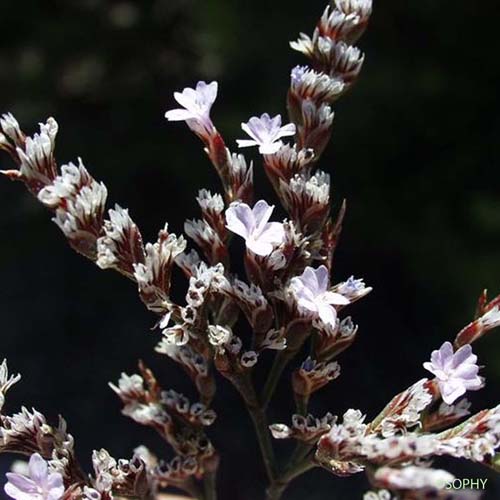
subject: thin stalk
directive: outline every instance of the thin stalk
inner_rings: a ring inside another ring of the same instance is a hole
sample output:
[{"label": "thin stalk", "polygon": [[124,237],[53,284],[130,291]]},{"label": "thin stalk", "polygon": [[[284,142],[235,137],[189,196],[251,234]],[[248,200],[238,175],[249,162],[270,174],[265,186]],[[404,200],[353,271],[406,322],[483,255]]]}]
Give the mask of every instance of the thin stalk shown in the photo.
[{"label": "thin stalk", "polygon": [[265,410],[259,403],[258,398],[252,383],[247,374],[242,377],[231,379],[232,383],[241,395],[245,403],[247,409],[252,419],[256,433],[268,480],[271,484],[275,480],[276,472],[276,463],[275,456]]},{"label": "thin stalk", "polygon": [[274,450],[272,446],[271,438],[265,413],[261,407],[248,407],[248,410],[253,421],[263,459],[268,479],[271,484],[275,479],[275,461]]},{"label": "thin stalk", "polygon": [[281,475],[274,481],[270,485],[266,493],[266,500],[280,500],[284,492],[292,480],[315,467],[317,466],[311,459],[306,459],[297,464]]},{"label": "thin stalk", "polygon": [[204,490],[205,494],[203,498],[205,500],[217,500],[216,483],[216,471],[209,471],[204,476]]},{"label": "thin stalk", "polygon": [[278,353],[275,358],[262,392],[261,404],[264,409],[268,406],[283,372],[288,363],[294,358],[296,352],[288,349]]}]

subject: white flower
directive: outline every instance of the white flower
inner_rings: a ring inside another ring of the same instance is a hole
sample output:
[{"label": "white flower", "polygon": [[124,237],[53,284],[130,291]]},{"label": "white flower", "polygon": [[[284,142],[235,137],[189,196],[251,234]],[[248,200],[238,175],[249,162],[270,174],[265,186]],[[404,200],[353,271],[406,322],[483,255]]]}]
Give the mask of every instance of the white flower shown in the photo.
[{"label": "white flower", "polygon": [[165,117],[170,121],[186,121],[188,125],[192,128],[198,123],[210,130],[213,126],[210,117],[210,110],[216,99],[218,88],[218,83],[214,81],[208,84],[202,80],[196,84],[196,89],[186,88],[181,92],[174,92],[174,99],[183,107],[165,112]]},{"label": "white flower", "polygon": [[266,112],[259,117],[251,117],[247,123],[242,123],[241,127],[253,140],[237,140],[238,146],[241,148],[245,147],[258,146],[260,154],[274,154],[280,149],[283,144],[280,138],[288,136],[292,136],[296,133],[296,128],[294,124],[289,124],[282,126],[281,114],[271,118]]},{"label": "white flower", "polygon": [[282,243],[285,236],[284,228],[282,223],[274,222],[268,222],[275,206],[270,206],[265,200],[261,200],[256,203],[252,210],[247,204],[239,202],[232,203],[225,213],[226,215],[227,227],[229,230],[245,239],[247,248],[254,253],[261,256],[268,256],[273,251],[274,247]]},{"label": "white flower", "polygon": [[319,317],[324,324],[334,327],[336,323],[337,314],[334,305],[344,305],[349,304],[349,300],[341,294],[328,291],[329,279],[329,273],[327,267],[323,265],[318,268],[306,267],[301,276],[292,278],[291,283],[291,287],[296,299],[300,312],[307,312]]},{"label": "white flower", "polygon": [[424,368],[433,373],[436,377],[443,401],[450,405],[468,390],[479,390],[484,384],[482,377],[478,376],[477,356],[473,354],[470,344],[464,345],[454,353],[452,344],[446,341],[439,349],[432,352],[431,357],[431,361],[423,364]]},{"label": "white flower", "polygon": [[59,500],[63,495],[65,490],[61,473],[49,472],[47,462],[37,453],[30,456],[29,465],[29,477],[16,473],[6,473],[8,481],[4,488],[7,495],[17,500]]}]

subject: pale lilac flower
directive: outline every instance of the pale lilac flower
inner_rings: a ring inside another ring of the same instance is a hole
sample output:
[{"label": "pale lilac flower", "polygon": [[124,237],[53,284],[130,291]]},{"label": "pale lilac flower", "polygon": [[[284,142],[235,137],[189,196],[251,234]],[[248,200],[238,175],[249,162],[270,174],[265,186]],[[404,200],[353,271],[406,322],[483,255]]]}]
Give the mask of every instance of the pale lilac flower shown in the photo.
[{"label": "pale lilac flower", "polygon": [[278,222],[268,222],[275,207],[270,205],[264,200],[259,200],[252,209],[247,204],[239,202],[233,202],[226,211],[227,228],[231,231],[245,239],[246,245],[249,250],[254,253],[261,256],[266,256],[270,255],[275,247],[283,242],[285,236],[283,224]]},{"label": "pale lilac flower", "polygon": [[218,83],[214,81],[208,84],[202,80],[196,84],[196,89],[186,88],[181,92],[174,92],[174,98],[183,108],[174,109],[166,112],[165,117],[170,121],[186,121],[189,127],[196,130],[198,124],[209,130],[213,127],[210,117],[210,110],[217,97]]},{"label": "pale lilac flower", "polygon": [[349,304],[349,300],[341,294],[328,291],[329,283],[329,270],[323,265],[318,268],[306,267],[301,276],[292,278],[291,283],[291,287],[295,296],[299,309],[303,312],[311,313],[319,318],[326,325],[333,327],[336,325],[337,313],[333,305],[344,305]]},{"label": "pale lilac flower", "polygon": [[4,488],[7,495],[17,500],[59,500],[63,495],[65,491],[62,474],[55,472],[49,473],[47,462],[42,458],[40,454],[36,453],[31,456],[29,463],[29,478],[19,473],[6,473],[8,481]]},{"label": "pale lilac flower", "polygon": [[424,368],[433,373],[436,377],[443,401],[450,405],[468,390],[479,390],[483,385],[483,379],[478,374],[477,356],[473,354],[470,344],[464,345],[454,353],[452,344],[446,341],[439,349],[432,352],[431,357],[431,361],[423,364]]},{"label": "pale lilac flower", "polygon": [[280,138],[294,135],[296,131],[296,127],[292,123],[282,126],[282,120],[279,114],[272,118],[266,112],[259,117],[251,117],[247,123],[242,123],[241,127],[253,140],[237,140],[238,146],[241,148],[245,147],[258,146],[260,154],[273,154],[277,152],[283,144]]}]

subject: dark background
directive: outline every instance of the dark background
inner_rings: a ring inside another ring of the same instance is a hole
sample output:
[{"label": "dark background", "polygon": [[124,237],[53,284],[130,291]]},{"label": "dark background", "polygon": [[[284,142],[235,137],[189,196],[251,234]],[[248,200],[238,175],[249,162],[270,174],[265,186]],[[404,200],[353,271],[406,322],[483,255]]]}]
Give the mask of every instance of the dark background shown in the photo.
[{"label": "dark background", "polygon": [[[320,166],[332,174],[336,206],[346,196],[349,204],[341,245],[337,254],[334,282],[355,274],[374,287],[374,292],[350,311],[361,327],[357,343],[341,357],[342,376],[315,397],[312,407],[316,414],[360,408],[371,417],[396,393],[425,375],[421,362],[471,319],[477,297],[485,286],[493,294],[500,292],[499,94],[495,2],[379,0],[371,24],[360,45],[368,55],[358,86],[336,106],[334,136]],[[183,126],[165,122],[163,112],[175,106],[171,93],[202,80],[218,79],[221,93],[211,115],[234,151],[240,122],[254,114],[283,112],[290,67],[306,61],[287,47],[300,31],[311,33],[326,1],[276,0],[272,1],[173,0],[106,2],[98,0],[20,1],[4,0],[0,5],[0,111],[13,111],[27,133],[33,133],[36,123],[53,114],[60,124],[56,155],[61,164],[81,156],[92,174],[108,186],[110,202],[127,206],[147,241],[153,240],[166,219],[175,232],[181,232],[184,219],[199,214],[193,198],[200,187],[220,188],[198,140]],[[139,302],[135,287],[113,272],[104,272],[71,251],[44,209],[18,184],[0,181],[0,278],[1,356],[6,356],[13,371],[22,373],[23,381],[8,395],[7,412],[26,404],[52,416],[64,414],[83,462],[90,468],[90,451],[103,446],[116,456],[130,456],[133,448],[143,441],[163,456],[168,453],[150,429],[143,429],[120,415],[120,404],[106,385],[123,371],[132,372],[139,357],[154,367],[164,386],[192,394],[190,384],[174,363],[152,351],[159,337],[149,331],[155,320]],[[263,473],[249,421],[232,389],[222,382],[214,405],[220,417],[211,434],[223,457],[220,484],[222,500],[254,500],[262,496]],[[287,500],[360,498],[367,485],[363,475],[341,480],[317,470],[296,481],[285,496]],[[497,404],[500,375],[500,337],[496,332],[474,346],[489,384],[481,392],[470,394],[476,410]],[[443,463],[459,477],[489,477],[490,498],[499,497],[500,485],[491,473],[474,465],[451,461]],[[272,421],[288,422],[292,407],[289,387],[284,382],[272,408]],[[262,172],[257,168],[257,193],[268,196]],[[281,454],[289,451],[287,443],[277,443]],[[261,371],[267,367],[270,355],[262,362]],[[11,165],[4,154],[0,165]]]}]

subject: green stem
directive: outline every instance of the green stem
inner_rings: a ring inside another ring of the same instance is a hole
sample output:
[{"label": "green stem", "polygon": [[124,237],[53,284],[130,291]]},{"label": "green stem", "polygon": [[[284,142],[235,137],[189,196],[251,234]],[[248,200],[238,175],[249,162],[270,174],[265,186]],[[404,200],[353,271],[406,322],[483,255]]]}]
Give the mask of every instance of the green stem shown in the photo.
[{"label": "green stem", "polygon": [[317,465],[309,458],[298,463],[282,474],[274,481],[272,481],[266,493],[266,500],[280,500],[284,492],[292,480],[315,467]]},{"label": "green stem", "polygon": [[204,479],[204,490],[205,494],[203,498],[206,500],[217,500],[216,483],[216,471],[205,472]]},{"label": "green stem", "polygon": [[267,475],[268,479],[271,484],[275,479],[275,473],[276,463],[275,456],[265,410],[260,404],[252,382],[247,373],[245,375],[233,378],[231,381],[242,397],[253,422]]},{"label": "green stem", "polygon": [[271,438],[265,413],[261,407],[251,408],[253,407],[247,407],[253,421],[258,440],[266,471],[269,482],[273,482],[275,478],[275,461],[274,450],[272,446]]},{"label": "green stem", "polygon": [[267,379],[263,390],[261,402],[264,409],[268,406],[280,379],[283,371],[287,365],[291,360],[295,356],[296,352],[288,349],[278,353],[275,358]]}]

